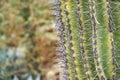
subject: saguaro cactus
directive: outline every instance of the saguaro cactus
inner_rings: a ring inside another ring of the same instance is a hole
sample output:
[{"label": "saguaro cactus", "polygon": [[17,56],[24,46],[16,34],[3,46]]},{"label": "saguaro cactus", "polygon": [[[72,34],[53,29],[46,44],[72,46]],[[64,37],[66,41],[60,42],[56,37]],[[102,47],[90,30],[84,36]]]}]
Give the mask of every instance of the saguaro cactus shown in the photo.
[{"label": "saguaro cactus", "polygon": [[118,0],[57,0],[56,4],[58,13],[58,17],[57,28],[59,33],[60,39],[59,43],[60,45],[59,49],[61,57],[62,66],[63,68],[61,80],[119,80],[120,78],[120,36],[119,38],[120,32],[120,1]]}]

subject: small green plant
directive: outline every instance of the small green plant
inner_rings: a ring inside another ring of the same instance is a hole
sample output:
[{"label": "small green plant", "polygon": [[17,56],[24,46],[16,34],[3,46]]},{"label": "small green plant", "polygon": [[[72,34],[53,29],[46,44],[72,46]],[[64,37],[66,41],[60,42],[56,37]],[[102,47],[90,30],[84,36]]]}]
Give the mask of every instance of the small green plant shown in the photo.
[{"label": "small green plant", "polygon": [[62,75],[61,80],[119,80],[120,78],[120,37],[119,39],[120,31],[120,1],[118,0],[57,0],[56,4],[57,8],[56,8],[58,12],[57,11],[58,19],[57,26],[60,38],[60,42],[59,43],[60,45],[59,50],[61,54],[61,59],[63,70],[61,73]]}]

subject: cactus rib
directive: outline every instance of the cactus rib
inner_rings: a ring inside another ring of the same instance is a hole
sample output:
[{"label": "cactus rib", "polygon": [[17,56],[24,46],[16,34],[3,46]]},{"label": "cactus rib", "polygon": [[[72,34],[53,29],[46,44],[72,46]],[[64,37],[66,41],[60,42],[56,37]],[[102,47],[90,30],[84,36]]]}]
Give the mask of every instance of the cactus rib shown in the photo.
[{"label": "cactus rib", "polygon": [[63,71],[61,73],[62,76],[61,77],[62,80],[70,80],[68,79],[69,75],[68,72],[68,68],[66,56],[67,56],[65,52],[65,48],[66,50],[65,45],[65,35],[64,30],[65,32],[64,26],[64,22],[62,20],[62,16],[63,18],[62,13],[62,5],[61,1],[58,0],[57,3],[59,9],[58,16],[57,28],[58,26],[57,30],[58,28],[58,32],[60,39],[59,43],[60,47],[59,45],[59,50],[61,54],[60,53],[61,59],[60,64],[62,62]]},{"label": "cactus rib", "polygon": [[119,76],[120,72],[120,53],[119,55],[120,51],[119,48],[120,50],[120,45],[119,41],[120,43],[120,38],[118,37],[120,34],[119,30],[120,32],[120,1],[115,0],[117,1],[113,0],[111,0],[110,4],[111,8],[112,12],[111,10],[112,13],[113,23],[115,27],[114,28],[113,33],[113,37],[115,45],[115,55],[117,55],[113,57],[116,59],[116,64],[115,62],[116,66],[116,71],[115,69],[116,75],[116,79],[120,78],[120,74]]},{"label": "cactus rib", "polygon": [[76,9],[77,5],[76,6],[76,1],[74,0],[68,0],[68,5],[67,6],[68,12],[69,14],[68,15],[70,22],[72,32],[71,30],[72,39],[72,43],[73,45],[72,49],[74,50],[74,54],[75,60],[74,61],[76,66],[76,70],[77,76],[79,80],[84,80],[84,76],[85,78],[83,70],[82,59],[81,61],[82,58],[80,54],[81,53],[80,48],[80,44],[77,43],[80,43],[80,36],[78,35],[79,33],[79,29],[80,31],[78,24],[78,18],[76,17],[78,17]]},{"label": "cactus rib", "polygon": [[82,10],[83,12],[82,7],[79,6],[82,6],[82,1],[77,0],[76,2],[77,4],[77,8],[78,20],[80,31],[80,46],[82,59],[85,73],[87,79],[89,80],[93,80],[92,76],[91,72],[92,73],[91,69],[90,68],[90,64],[88,60],[88,56],[86,51],[85,48],[86,45],[85,40],[86,39],[85,32],[84,33],[85,26],[83,26],[83,22],[84,22],[82,19],[82,15],[83,17],[82,13],[83,13]]},{"label": "cactus rib", "polygon": [[92,31],[93,37],[92,36],[93,42],[93,48],[94,58],[96,69],[96,70],[98,74],[99,79],[104,79],[102,78],[106,79],[106,77],[104,73],[100,59],[99,55],[100,57],[99,53],[100,54],[98,51],[98,45],[97,47],[98,43],[98,39],[97,36],[98,38],[97,31],[97,26],[98,28],[97,24],[99,24],[96,18],[97,18],[96,15],[95,3],[94,0],[89,0],[90,10],[92,22],[92,26],[93,30],[92,28],[93,33]]}]

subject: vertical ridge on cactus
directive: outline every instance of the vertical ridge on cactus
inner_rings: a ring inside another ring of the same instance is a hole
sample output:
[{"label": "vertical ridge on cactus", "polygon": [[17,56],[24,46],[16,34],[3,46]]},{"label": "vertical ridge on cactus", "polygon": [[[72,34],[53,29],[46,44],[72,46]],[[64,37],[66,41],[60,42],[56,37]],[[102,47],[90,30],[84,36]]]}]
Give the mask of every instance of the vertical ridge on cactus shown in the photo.
[{"label": "vertical ridge on cactus", "polygon": [[68,0],[67,7],[68,13],[68,17],[70,21],[69,23],[71,27],[70,26],[71,30],[72,42],[73,47],[72,45],[72,48],[74,52],[73,57],[74,55],[74,61],[76,70],[77,78],[80,79],[84,79],[85,76],[84,75],[82,61],[81,62],[82,58],[80,54],[80,49],[81,51],[80,45],[80,41],[79,30],[80,30],[78,25],[79,25],[78,21],[78,17],[76,7],[77,9],[76,1],[74,0]]},{"label": "vertical ridge on cactus", "polygon": [[[70,27],[71,27],[69,23],[68,13],[66,7],[66,2],[63,0],[61,2],[61,4],[63,9],[62,9],[64,13],[63,15],[62,13],[63,18],[62,19],[64,23],[65,33],[64,31],[65,35],[65,39],[66,43],[65,41],[66,45],[65,43],[66,51],[64,52],[68,55],[66,55],[67,61],[68,70],[70,77],[69,78],[73,80],[76,78],[75,75],[75,64],[73,63],[74,59],[73,55],[72,44],[71,40],[72,36],[71,35],[71,31]],[[64,3],[65,3],[65,4],[64,5]]]},{"label": "vertical ridge on cactus", "polygon": [[60,45],[58,50],[61,54],[61,59],[60,63],[63,63],[61,64],[63,68],[63,71],[61,72],[62,76],[62,78],[60,79],[64,80],[68,80],[69,75],[68,71],[67,60],[66,58],[67,54],[65,52],[65,35],[64,30],[65,32],[64,23],[62,20],[63,15],[62,17],[62,10],[63,12],[62,7],[62,2],[58,0],[56,3],[58,9],[59,8],[58,10],[57,8],[58,17],[58,21],[56,22],[58,22],[57,26],[58,34],[60,38],[59,45]]},{"label": "vertical ridge on cactus", "polygon": [[[116,64],[113,63],[116,63],[116,59],[114,58],[115,56],[115,47],[113,37],[113,30],[114,26],[113,23],[112,12],[110,4],[110,0],[106,0],[107,2],[107,6],[108,10],[107,8],[108,20],[109,21],[108,24],[110,34],[111,48],[111,55],[112,53],[110,60],[111,58],[112,63],[111,61],[112,65],[111,70],[112,68],[111,72],[112,70],[111,75],[110,77],[112,77],[109,79],[115,79],[116,73],[115,72],[116,68]],[[111,73],[109,72],[108,72],[109,74]]]},{"label": "vertical ridge on cactus", "polygon": [[105,79],[106,78],[104,73],[103,70],[102,65],[100,61],[101,60],[99,56],[100,56],[100,53],[98,53],[98,41],[97,28],[98,27],[97,24],[101,24],[97,21],[96,12],[95,5],[95,1],[91,0],[89,0],[90,8],[91,12],[90,10],[92,22],[92,30],[93,38],[92,36],[93,42],[93,46],[94,60],[95,64],[97,73],[99,78],[100,79],[104,78]]},{"label": "vertical ridge on cactus", "polygon": [[83,13],[85,9],[84,8],[86,7],[82,7],[80,6],[84,6],[84,1],[83,0],[79,1],[81,0],[77,0],[76,2],[78,6],[77,5],[77,9],[78,13],[77,11],[78,17],[78,22],[79,20],[78,24],[79,22],[80,34],[80,43],[81,53],[80,53],[82,57],[83,64],[84,68],[83,67],[85,74],[85,78],[90,79],[88,80],[93,80],[92,76],[92,72],[90,68],[90,63],[88,59],[89,56],[87,51],[86,48],[86,40],[88,36],[86,35],[86,31],[85,31],[87,27],[85,26],[83,25],[85,25],[84,22],[84,18]]},{"label": "vertical ridge on cactus", "polygon": [[114,26],[113,36],[115,47],[115,54],[114,58],[116,59],[116,63],[113,63],[117,65],[116,67],[118,68],[114,71],[117,72],[117,76],[116,79],[120,78],[120,49],[119,51],[120,47],[120,37],[119,39],[120,31],[119,33],[120,29],[120,1],[115,0],[111,0],[110,5],[111,5],[112,15],[113,19],[113,23],[115,27]]},{"label": "vertical ridge on cactus", "polygon": [[63,80],[116,80],[120,79],[120,49],[120,37],[119,39],[120,31],[119,33],[120,25],[120,2],[115,0],[58,0],[60,3],[59,7],[60,9],[58,16],[58,24],[60,24],[58,27],[58,31],[60,32],[59,37],[60,35],[60,43],[61,41],[60,47],[62,59],[62,61],[64,65],[64,69],[63,74],[62,74],[64,78],[60,78]]},{"label": "vertical ridge on cactus", "polygon": [[[109,25],[109,14],[107,13],[108,11],[107,5],[107,1],[105,0],[96,0],[95,3],[96,1],[96,15],[97,19],[99,23],[98,25],[97,23],[97,36],[98,36],[97,40],[98,46],[97,44],[98,50],[98,57],[100,58],[100,62],[102,65],[102,67],[106,77],[108,78],[106,79],[112,79],[112,77],[114,74],[113,75],[112,70],[114,65],[111,63],[113,63],[112,60],[112,53],[111,48],[112,50],[111,39],[111,34],[112,34],[109,28],[110,28]],[[97,4],[97,3],[101,3],[99,4]]]}]

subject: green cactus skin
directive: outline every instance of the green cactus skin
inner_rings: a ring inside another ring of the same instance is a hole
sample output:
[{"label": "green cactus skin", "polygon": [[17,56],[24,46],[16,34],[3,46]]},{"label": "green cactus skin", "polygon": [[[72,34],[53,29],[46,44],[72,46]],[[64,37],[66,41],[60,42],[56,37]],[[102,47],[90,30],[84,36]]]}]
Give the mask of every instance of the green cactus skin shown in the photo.
[{"label": "green cactus skin", "polygon": [[97,29],[98,25],[97,27],[98,22],[96,18],[98,18],[96,16],[95,5],[95,1],[91,0],[89,0],[90,9],[91,11],[90,10],[91,16],[92,22],[91,20],[92,24],[92,29],[93,39],[92,37],[93,41],[93,47],[94,57],[95,55],[94,59],[96,70],[99,75],[98,74],[99,79],[104,78],[105,78],[104,73],[102,68],[102,64],[100,62],[101,58],[100,60],[100,57],[97,56],[100,56],[100,53],[98,53],[98,38],[96,37],[98,37],[97,33]]},{"label": "green cactus skin", "polygon": [[[70,69],[68,69],[68,65],[66,64],[71,64],[67,62],[68,60],[67,59],[67,55],[65,49],[66,49],[65,46],[66,41],[65,38],[65,28],[61,26],[65,26],[65,22],[64,17],[65,17],[63,13],[65,12],[63,11],[66,11],[61,9],[65,8],[65,4],[63,0],[63,2],[61,1],[62,2],[58,1],[57,4],[59,6],[56,6],[60,9],[58,9],[59,13],[58,11],[59,18],[58,16],[58,23],[60,23],[56,26],[58,26],[57,30],[58,28],[58,32],[60,39],[59,43],[60,47],[58,48],[61,48],[57,50],[61,53],[63,53],[61,55],[61,59],[63,70],[61,73],[61,75],[64,75],[60,78],[63,80],[69,80],[69,76],[68,75],[72,72],[67,71]],[[71,74],[70,76],[72,76]],[[69,60],[69,62],[70,62],[70,61]],[[70,67],[70,66],[69,65],[69,67]]]},{"label": "green cactus skin", "polygon": [[117,75],[116,79],[120,78],[120,74],[119,76],[120,72],[120,49],[119,51],[120,47],[120,37],[118,37],[120,34],[119,30],[120,32],[120,1],[114,0],[112,0],[110,4],[111,6],[112,13],[113,21],[115,27],[114,28],[113,35],[115,47],[115,56],[116,54],[115,59],[117,56],[117,64],[116,62],[117,66],[115,67],[117,67],[116,72],[117,70]]},{"label": "green cactus skin", "polygon": [[90,43],[90,40],[89,38],[93,35],[90,35],[92,31],[88,30],[91,29],[91,26],[87,24],[90,24],[90,21],[88,15],[90,15],[88,11],[89,11],[89,5],[86,5],[86,2],[88,2],[88,0],[83,0],[85,1],[80,0],[76,0],[77,2],[78,8],[77,8],[79,19],[80,33],[80,38],[81,44],[80,42],[81,54],[82,58],[84,67],[85,74],[87,79],[92,80],[93,80],[93,76],[92,75],[93,71],[91,67],[91,63],[90,65],[91,61],[90,63],[91,59],[90,61],[90,56],[93,56],[91,52],[90,51],[91,49],[89,48],[91,47],[85,44],[89,44],[90,45],[93,43],[91,42],[91,44],[86,40],[89,40],[89,41]]},{"label": "green cactus skin", "polygon": [[63,73],[61,79],[62,80],[116,80],[120,79],[120,49],[120,38],[118,37],[120,34],[120,2],[115,0],[58,0],[59,4],[59,8],[60,8],[58,16],[58,24],[60,24],[58,27],[58,31],[60,32],[59,37],[60,35],[60,44],[62,61],[64,65],[63,70],[64,68]]},{"label": "green cactus skin", "polygon": [[[76,2],[75,0],[68,0],[67,5],[68,15],[70,22],[69,23],[71,27],[70,26],[71,30],[71,32],[72,40],[71,38],[72,42],[72,46],[73,44],[72,48],[74,53],[73,52],[73,56],[76,58],[74,58],[74,62],[76,67],[75,66],[76,70],[77,76],[79,80],[84,78],[84,77],[83,73],[84,75],[83,69],[82,60],[81,62],[82,58],[80,54],[81,50],[80,52],[80,40],[79,31],[80,29],[79,28],[78,17],[76,7],[77,7]],[[77,34],[79,35],[76,35]]]},{"label": "green cactus skin", "polygon": [[[98,74],[100,80],[101,79],[113,79],[111,78],[115,75],[112,70],[114,69],[114,65],[111,63],[113,63],[112,60],[113,62],[112,56],[113,52],[112,54],[113,47],[112,44],[113,40],[111,28],[112,27],[112,23],[111,25],[109,18],[110,20],[110,13],[107,12],[111,12],[109,10],[109,1],[101,0],[94,0],[96,1],[91,0],[91,7],[92,5],[91,9],[92,8],[91,12],[93,12],[91,17],[93,18],[90,18],[94,20],[92,20],[93,26],[93,35],[96,37],[93,37],[93,50],[95,54],[98,57],[95,57],[95,59],[96,69],[99,75]],[[103,10],[98,10],[101,8]],[[97,51],[94,51],[95,50]]]},{"label": "green cactus skin", "polygon": [[74,60],[72,47],[71,36],[71,32],[70,27],[71,27],[69,23],[68,12],[66,10],[66,3],[67,5],[66,1],[62,0],[61,3],[62,14],[61,14],[63,18],[62,19],[62,20],[64,23],[65,32],[64,30],[65,36],[64,36],[66,43],[65,41],[66,45],[65,43],[66,51],[64,52],[68,55],[66,55],[67,61],[68,71],[70,76],[68,77],[72,80],[74,80],[76,78],[75,75],[75,69],[74,65],[75,65],[73,62]]}]

